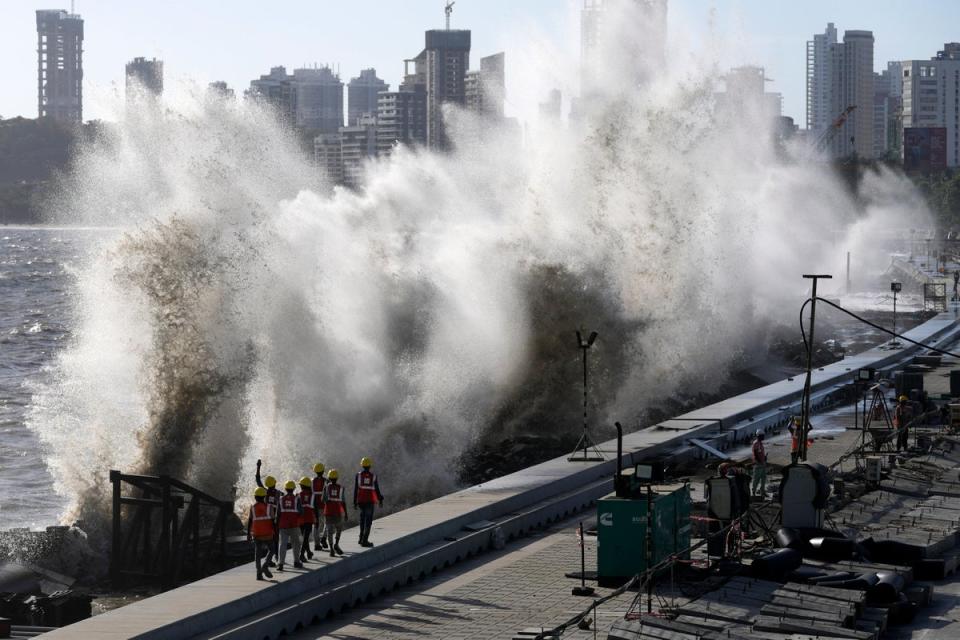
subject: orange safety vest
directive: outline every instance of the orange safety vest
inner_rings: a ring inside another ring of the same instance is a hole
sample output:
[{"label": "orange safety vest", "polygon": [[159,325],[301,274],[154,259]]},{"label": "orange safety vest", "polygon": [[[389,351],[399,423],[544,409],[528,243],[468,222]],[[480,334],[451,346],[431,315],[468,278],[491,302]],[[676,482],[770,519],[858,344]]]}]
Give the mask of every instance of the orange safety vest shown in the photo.
[{"label": "orange safety vest", "polygon": [[360,471],[356,477],[356,481],[358,489],[357,494],[357,504],[373,504],[377,502],[377,497],[375,489],[377,478],[372,472],[366,471]]},{"label": "orange safety vest", "polygon": [[280,499],[279,511],[280,511],[278,527],[281,529],[289,529],[299,527],[299,515],[298,505],[299,497],[295,494],[285,494]]},{"label": "orange safety vest", "polygon": [[278,505],[280,494],[279,490],[276,489],[276,487],[266,488],[267,494],[265,500],[266,503],[271,505],[275,507],[275,511]]},{"label": "orange safety vest", "polygon": [[272,539],[274,535],[273,514],[273,506],[264,502],[256,502],[251,508],[252,523],[251,532],[252,536],[257,539]]},{"label": "orange safety vest", "polygon": [[322,499],[322,494],[325,483],[325,478],[322,476],[315,476],[312,481],[312,487],[313,491],[316,496],[316,500],[319,501]]},{"label": "orange safety vest", "polygon": [[300,517],[299,521],[300,525],[314,524],[316,522],[316,518],[313,507],[314,505],[314,495],[311,488],[303,488],[300,494],[300,498],[303,508],[303,512]]},{"label": "orange safety vest", "polygon": [[338,484],[327,484],[325,494],[326,499],[323,506],[325,516],[332,516],[341,515],[345,513],[343,497],[343,487]]}]

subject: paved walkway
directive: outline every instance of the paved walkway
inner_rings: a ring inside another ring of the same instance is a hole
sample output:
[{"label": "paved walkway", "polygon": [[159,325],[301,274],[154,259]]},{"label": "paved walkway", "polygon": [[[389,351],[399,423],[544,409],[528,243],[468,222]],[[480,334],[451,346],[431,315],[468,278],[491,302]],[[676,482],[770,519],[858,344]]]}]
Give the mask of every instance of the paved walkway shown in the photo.
[{"label": "paved walkway", "polygon": [[[567,572],[579,570],[580,559],[575,532],[577,522],[575,518],[517,544],[512,544],[502,551],[488,553],[475,560],[463,563],[407,588],[400,589],[381,599],[291,636],[295,640],[320,639],[355,640],[404,640],[412,638],[477,639],[508,639],[523,629],[535,626],[552,627],[572,617],[590,605],[591,598],[571,596],[571,588],[579,583],[563,576]],[[614,620],[622,618],[634,597],[634,593],[627,593],[603,605],[599,610],[600,630],[597,637],[603,637]],[[586,563],[588,571],[596,567],[596,538],[587,536]],[[564,634],[564,638],[594,638],[593,630],[585,631],[574,629]],[[583,515],[586,528],[595,520],[595,512]],[[597,597],[609,594],[611,589],[597,588]]]}]

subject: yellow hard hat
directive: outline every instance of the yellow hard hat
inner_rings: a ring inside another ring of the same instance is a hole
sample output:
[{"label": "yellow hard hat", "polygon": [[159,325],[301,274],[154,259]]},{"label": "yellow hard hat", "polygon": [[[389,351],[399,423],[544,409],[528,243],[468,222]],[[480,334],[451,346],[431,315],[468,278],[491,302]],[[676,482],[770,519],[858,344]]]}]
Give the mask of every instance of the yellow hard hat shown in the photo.
[{"label": "yellow hard hat", "polygon": [[257,497],[266,497],[267,493],[266,489],[262,487],[257,487],[254,492],[254,496]]},{"label": "yellow hard hat", "polygon": [[900,395],[898,399],[898,400],[902,402],[907,401],[910,399],[905,395]]},{"label": "yellow hard hat", "polygon": [[299,483],[301,486],[308,487],[312,487],[312,481],[309,477],[305,476],[300,479]]},{"label": "yellow hard hat", "polygon": [[264,483],[267,488],[274,488],[276,484],[276,478],[270,475],[269,475],[264,479]]},{"label": "yellow hard hat", "polygon": [[360,462],[362,468],[363,467],[371,467],[372,465],[372,459],[369,457],[363,457]]},{"label": "yellow hard hat", "polygon": [[328,479],[333,480],[337,480],[339,476],[338,470],[336,469],[331,469],[328,473]]},{"label": "yellow hard hat", "polygon": [[296,484],[293,480],[289,480],[285,482],[284,488],[287,490],[293,490],[296,488]]},{"label": "yellow hard hat", "polygon": [[317,462],[313,467],[314,472],[320,474],[324,472],[325,468],[324,464]]}]

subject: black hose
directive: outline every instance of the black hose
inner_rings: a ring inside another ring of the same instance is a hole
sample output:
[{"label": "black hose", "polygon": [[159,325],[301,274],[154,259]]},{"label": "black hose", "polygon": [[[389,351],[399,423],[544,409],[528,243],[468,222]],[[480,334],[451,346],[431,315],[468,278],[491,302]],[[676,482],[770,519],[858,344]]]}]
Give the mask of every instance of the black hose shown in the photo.
[{"label": "black hose", "polygon": [[[871,321],[850,311],[831,301],[817,296],[817,301],[822,302],[833,307],[857,320],[893,337],[937,353],[951,357],[960,358],[960,354],[953,353],[948,351],[924,344],[915,340],[906,337]],[[804,346],[809,350],[809,347],[803,324],[803,312],[806,307],[813,299],[809,298],[803,304],[800,311],[800,328]]]}]

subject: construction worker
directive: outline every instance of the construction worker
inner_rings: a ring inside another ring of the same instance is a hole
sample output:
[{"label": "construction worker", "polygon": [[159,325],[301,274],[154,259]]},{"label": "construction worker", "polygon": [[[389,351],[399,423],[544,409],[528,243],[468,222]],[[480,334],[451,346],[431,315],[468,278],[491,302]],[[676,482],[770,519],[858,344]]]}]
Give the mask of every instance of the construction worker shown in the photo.
[{"label": "construction worker", "polygon": [[269,548],[274,538],[275,530],[274,524],[275,514],[272,506],[266,502],[267,490],[262,487],[257,487],[254,492],[255,502],[250,508],[247,525],[247,542],[254,542],[256,575],[258,580],[263,580],[265,575],[268,579],[273,577],[267,566],[261,564],[264,556],[269,553]]},{"label": "construction worker", "polygon": [[[273,507],[275,514],[279,512],[279,504],[280,492],[276,487],[276,479],[271,475],[266,476],[261,483],[260,473],[262,461],[258,459],[256,465],[256,470],[255,479],[258,487],[263,487],[266,491],[266,497],[265,501]],[[270,546],[269,552],[264,566],[271,567],[276,566],[273,560],[277,557],[278,539],[276,535]]]},{"label": "construction worker", "polygon": [[319,462],[314,465],[313,469],[316,474],[312,481],[312,490],[315,497],[315,518],[316,522],[314,526],[314,549],[327,549],[327,543],[325,535],[322,513],[322,498],[325,481],[324,474],[325,466]]},{"label": "construction worker", "polygon": [[299,552],[299,556],[300,562],[305,562],[309,559],[313,559],[313,554],[310,548],[310,537],[311,531],[316,522],[315,499],[312,489],[312,482],[309,477],[305,476],[300,479],[299,483],[301,490],[299,497],[302,504],[302,509],[299,520],[302,538],[302,545]]},{"label": "construction worker", "polygon": [[371,472],[372,459],[364,456],[361,460],[361,471],[356,474],[353,495],[353,505],[359,512],[359,544],[364,547],[372,547],[373,543],[369,541],[375,507],[378,503],[382,508],[383,502],[383,496],[379,488],[377,476]]},{"label": "construction worker", "polygon": [[300,518],[303,508],[300,498],[295,492],[297,484],[292,480],[288,480],[284,486],[285,494],[280,497],[278,521],[279,539],[278,571],[283,571],[287,550],[288,542],[292,547],[295,568],[302,568],[303,564],[299,559],[299,553],[301,548],[300,525]]},{"label": "construction worker", "polygon": [[339,546],[343,525],[347,517],[347,511],[345,505],[343,487],[338,483],[339,474],[337,469],[332,469],[328,472],[327,479],[322,496],[326,536],[329,547],[330,556],[334,557],[338,554],[343,555],[343,551]]},{"label": "construction worker", "polygon": [[752,456],[753,462],[751,494],[765,498],[766,492],[766,468],[767,456],[764,443],[764,434],[762,430],[758,430],[755,435],[755,439],[752,445]]},{"label": "construction worker", "polygon": [[893,420],[893,425],[897,432],[897,452],[909,449],[908,438],[909,433],[908,430],[909,424],[913,417],[913,409],[906,395],[900,395],[894,411]]},{"label": "construction worker", "polygon": [[[803,436],[801,426],[802,422],[800,416],[794,416],[788,428],[791,438],[791,463],[796,464],[799,460],[799,448],[800,438]],[[806,441],[808,449],[813,444],[814,440],[808,437]],[[812,430],[808,427],[807,434]]]}]

